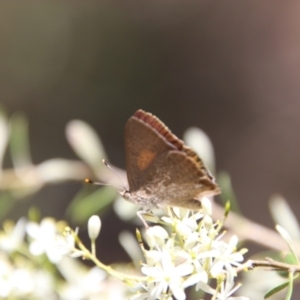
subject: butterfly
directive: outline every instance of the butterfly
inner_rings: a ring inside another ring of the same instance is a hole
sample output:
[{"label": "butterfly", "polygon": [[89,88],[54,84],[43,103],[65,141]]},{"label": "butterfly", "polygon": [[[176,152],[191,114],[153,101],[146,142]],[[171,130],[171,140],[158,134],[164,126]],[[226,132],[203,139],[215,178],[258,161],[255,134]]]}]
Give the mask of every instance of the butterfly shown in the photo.
[{"label": "butterfly", "polygon": [[[213,177],[197,154],[167,128],[165,124],[152,114],[139,109],[128,120],[125,127],[125,139],[126,167],[128,183],[129,187],[117,186],[123,189],[119,192],[123,198],[138,205],[140,209],[137,214],[147,229],[148,226],[142,215],[146,212],[154,208],[175,207],[180,207],[193,210],[197,210],[201,208],[201,198],[208,195],[212,196],[220,193],[220,190]],[[111,184],[96,183],[87,178],[86,183],[93,183],[101,185],[109,185]],[[114,171],[105,160],[105,164]]]},{"label": "butterfly", "polygon": [[126,166],[129,188],[121,193],[125,199],[138,205],[144,210],[148,210],[152,208],[161,208],[167,206],[181,207],[196,210],[201,207],[201,197],[208,195],[215,195],[221,192],[213,177],[195,152],[187,146],[167,128],[165,124],[152,114],[139,109],[135,113],[126,123],[125,132],[125,140]]}]

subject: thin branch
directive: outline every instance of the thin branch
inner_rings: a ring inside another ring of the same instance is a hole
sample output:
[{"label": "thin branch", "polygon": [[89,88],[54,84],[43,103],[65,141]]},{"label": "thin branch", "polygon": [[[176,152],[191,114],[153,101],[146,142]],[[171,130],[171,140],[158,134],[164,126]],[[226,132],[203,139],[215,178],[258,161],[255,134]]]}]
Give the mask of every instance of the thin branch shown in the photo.
[{"label": "thin branch", "polygon": [[276,261],[266,256],[265,260],[249,260],[244,264],[240,267],[235,270],[238,272],[245,270],[252,270],[252,269],[260,267],[269,268],[272,270],[280,271],[284,271],[298,273],[300,272],[300,266],[298,265],[294,265]]}]

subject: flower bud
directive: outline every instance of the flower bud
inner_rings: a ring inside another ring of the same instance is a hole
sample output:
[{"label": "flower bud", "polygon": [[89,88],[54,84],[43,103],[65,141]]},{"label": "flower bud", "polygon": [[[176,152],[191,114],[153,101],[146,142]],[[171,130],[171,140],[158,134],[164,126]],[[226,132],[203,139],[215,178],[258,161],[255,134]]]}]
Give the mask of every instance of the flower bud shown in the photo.
[{"label": "flower bud", "polygon": [[94,215],[90,217],[88,221],[88,233],[91,240],[95,240],[98,236],[101,228],[101,221],[99,217],[100,216]]},{"label": "flower bud", "polygon": [[148,228],[145,234],[146,234],[146,237],[149,247],[152,248],[156,245],[160,246],[164,244],[164,240],[168,238],[168,234],[166,230],[160,226],[155,226]]}]

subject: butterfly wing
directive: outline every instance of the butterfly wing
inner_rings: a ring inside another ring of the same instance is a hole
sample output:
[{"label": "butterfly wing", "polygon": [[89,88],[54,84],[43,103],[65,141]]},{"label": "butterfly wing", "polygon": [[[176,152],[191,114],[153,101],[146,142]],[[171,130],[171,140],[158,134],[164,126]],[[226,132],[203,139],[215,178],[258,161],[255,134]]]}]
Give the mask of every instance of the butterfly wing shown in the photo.
[{"label": "butterfly wing", "polygon": [[125,129],[125,140],[126,162],[127,177],[130,191],[135,191],[139,189],[147,183],[148,170],[151,169],[155,161],[161,154],[166,153],[171,150],[176,150],[175,146],[165,140],[163,136],[159,135],[151,126],[140,118],[136,114],[127,121]]},{"label": "butterfly wing", "polygon": [[194,199],[197,195],[212,194],[219,194],[219,189],[214,180],[195,152],[188,147],[179,139],[157,118],[151,114],[138,110],[127,122],[125,130],[125,143],[127,171],[129,186],[131,192],[137,191],[143,189],[152,198],[152,202],[157,206],[162,203],[166,205],[194,208],[199,207],[199,201]]},{"label": "butterfly wing", "polygon": [[218,187],[211,177],[208,177],[205,171],[198,167],[196,162],[182,151],[175,150],[171,150],[159,156],[148,172],[148,176],[150,184],[147,187],[151,194],[155,196],[158,201],[155,206],[160,206],[161,201],[164,205],[182,207],[193,209],[197,209],[201,206],[200,201],[195,199],[205,195],[214,195],[219,193],[219,189]]}]

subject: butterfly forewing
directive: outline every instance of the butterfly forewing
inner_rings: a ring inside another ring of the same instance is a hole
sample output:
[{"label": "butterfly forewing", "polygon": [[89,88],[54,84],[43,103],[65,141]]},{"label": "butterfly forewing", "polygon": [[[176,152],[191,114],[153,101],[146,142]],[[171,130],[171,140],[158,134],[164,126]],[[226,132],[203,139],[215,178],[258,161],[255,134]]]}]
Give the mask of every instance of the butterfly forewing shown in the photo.
[{"label": "butterfly forewing", "polygon": [[163,137],[159,135],[146,123],[133,116],[127,122],[125,130],[125,140],[126,162],[127,175],[130,191],[138,190],[140,187],[147,183],[148,170],[149,170],[158,156],[175,148],[173,145],[165,141]]}]

